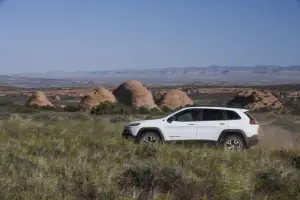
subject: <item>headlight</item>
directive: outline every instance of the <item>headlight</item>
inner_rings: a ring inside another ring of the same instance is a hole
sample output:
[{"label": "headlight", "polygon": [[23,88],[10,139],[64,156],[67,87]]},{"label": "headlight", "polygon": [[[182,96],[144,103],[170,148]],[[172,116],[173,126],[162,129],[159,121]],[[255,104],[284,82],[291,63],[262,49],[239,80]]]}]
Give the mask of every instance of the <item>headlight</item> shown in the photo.
[{"label": "headlight", "polygon": [[141,123],[131,123],[133,124],[129,124],[128,126],[137,126]]}]

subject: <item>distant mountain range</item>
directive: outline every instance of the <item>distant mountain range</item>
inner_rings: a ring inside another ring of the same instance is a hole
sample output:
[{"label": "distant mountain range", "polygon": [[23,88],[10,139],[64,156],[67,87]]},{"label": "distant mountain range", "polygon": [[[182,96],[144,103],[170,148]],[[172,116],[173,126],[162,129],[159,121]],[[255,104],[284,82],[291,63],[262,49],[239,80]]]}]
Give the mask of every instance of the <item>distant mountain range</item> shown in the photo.
[{"label": "distant mountain range", "polygon": [[17,82],[22,86],[22,82],[31,82],[31,85],[57,85],[59,82],[59,85],[86,84],[118,84],[123,81],[130,79],[133,79],[141,81],[146,84],[161,85],[184,84],[205,84],[246,85],[277,84],[300,83],[300,66],[289,66],[285,67],[279,66],[264,65],[251,67],[241,66],[220,66],[198,67],[177,67],[157,69],[117,70],[95,71],[80,71],[74,72],[56,71],[52,71],[45,73],[29,73],[15,74],[8,76],[0,76],[0,84],[5,78],[10,79],[10,83]]}]

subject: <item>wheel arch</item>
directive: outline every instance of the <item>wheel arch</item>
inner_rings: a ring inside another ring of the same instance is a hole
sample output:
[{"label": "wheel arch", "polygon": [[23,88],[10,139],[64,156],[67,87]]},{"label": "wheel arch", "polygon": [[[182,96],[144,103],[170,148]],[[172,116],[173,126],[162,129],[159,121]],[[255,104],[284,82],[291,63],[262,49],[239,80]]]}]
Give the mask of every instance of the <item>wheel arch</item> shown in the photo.
[{"label": "wheel arch", "polygon": [[165,139],[163,134],[160,128],[154,127],[143,127],[145,128],[141,128],[138,132],[137,136],[138,140],[144,133],[149,132],[153,132],[157,133],[161,140],[162,141],[166,140]]},{"label": "wheel arch", "polygon": [[246,146],[247,144],[246,140],[247,136],[246,138],[246,134],[243,130],[237,129],[226,129],[228,130],[223,130],[219,136],[218,141],[218,142],[222,142],[222,140],[226,137],[231,135],[235,135],[241,137],[241,138]]}]

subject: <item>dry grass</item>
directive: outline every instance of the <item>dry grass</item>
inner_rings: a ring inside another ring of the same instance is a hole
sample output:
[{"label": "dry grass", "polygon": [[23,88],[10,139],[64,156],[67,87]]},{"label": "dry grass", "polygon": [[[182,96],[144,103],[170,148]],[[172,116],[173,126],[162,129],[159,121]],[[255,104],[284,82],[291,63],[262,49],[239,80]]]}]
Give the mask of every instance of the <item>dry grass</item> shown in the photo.
[{"label": "dry grass", "polygon": [[298,153],[296,150],[273,150],[255,149],[242,152],[226,152],[214,149],[206,149],[195,146],[164,145],[154,148],[139,146],[128,141],[124,141],[120,136],[123,124],[119,122],[111,123],[103,123],[100,119],[70,120],[28,120],[15,117],[1,122],[0,137],[0,153],[1,157],[0,168],[0,199],[22,199],[26,200],[39,199],[63,199],[94,200],[102,199],[106,200],[113,199],[155,199],[159,200],[184,199],[272,199],[296,199],[300,197],[300,172],[296,165]]}]

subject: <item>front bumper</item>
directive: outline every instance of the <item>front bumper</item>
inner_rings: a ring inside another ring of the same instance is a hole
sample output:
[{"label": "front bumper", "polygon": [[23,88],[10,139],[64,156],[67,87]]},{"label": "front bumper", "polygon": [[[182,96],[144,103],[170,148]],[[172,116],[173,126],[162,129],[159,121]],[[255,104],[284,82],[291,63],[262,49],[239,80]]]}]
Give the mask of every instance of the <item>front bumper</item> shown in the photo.
[{"label": "front bumper", "polygon": [[122,135],[123,138],[127,139],[131,139],[136,140],[136,137],[132,134],[131,130],[127,127],[124,127]]},{"label": "front bumper", "polygon": [[250,148],[258,144],[259,140],[258,135],[254,135],[251,137],[249,137],[245,139],[246,144],[247,148]]}]

